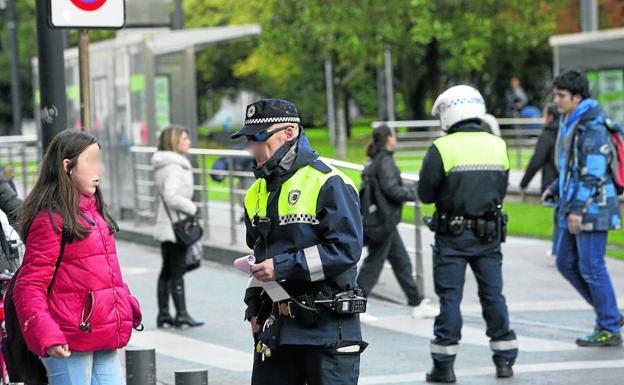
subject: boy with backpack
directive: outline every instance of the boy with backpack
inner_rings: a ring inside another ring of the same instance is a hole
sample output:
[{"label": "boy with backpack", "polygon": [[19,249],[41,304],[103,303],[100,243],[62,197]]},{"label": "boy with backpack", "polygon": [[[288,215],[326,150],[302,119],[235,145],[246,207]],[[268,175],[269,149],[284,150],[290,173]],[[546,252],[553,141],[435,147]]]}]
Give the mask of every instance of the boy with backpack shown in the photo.
[{"label": "boy with backpack", "polygon": [[621,229],[617,181],[618,177],[611,167],[615,162],[619,163],[617,141],[619,133],[614,132],[596,100],[590,98],[588,78],[576,71],[567,71],[554,80],[554,101],[562,115],[557,143],[556,160],[559,171],[559,178],[546,189],[542,197],[543,201],[551,197],[559,197],[558,224],[561,230],[557,242],[557,267],[561,273],[593,308],[597,317],[597,325],[591,333],[575,341],[580,346],[616,346],[622,344],[620,329],[623,320],[618,308],[614,291],[605,261],[608,230]]}]

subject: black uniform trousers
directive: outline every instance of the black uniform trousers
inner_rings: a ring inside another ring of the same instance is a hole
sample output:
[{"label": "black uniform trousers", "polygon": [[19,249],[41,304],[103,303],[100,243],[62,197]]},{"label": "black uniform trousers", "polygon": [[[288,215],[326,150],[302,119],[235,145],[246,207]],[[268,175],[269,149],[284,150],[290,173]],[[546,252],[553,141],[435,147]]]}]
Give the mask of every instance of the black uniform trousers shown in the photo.
[{"label": "black uniform trousers", "polygon": [[320,346],[290,345],[282,345],[268,357],[263,358],[262,354],[255,352],[251,385],[357,385],[359,376],[360,353],[339,353],[333,348],[327,348]]},{"label": "black uniform trousers", "polygon": [[434,331],[435,338],[431,344],[432,357],[437,366],[452,367],[456,356],[461,338],[462,318],[460,307],[463,295],[466,268],[470,265],[478,284],[478,294],[481,304],[483,317],[486,322],[486,334],[490,339],[490,347],[493,352],[493,360],[496,365],[514,364],[518,353],[518,346],[515,333],[510,327],[508,311],[505,298],[502,293],[503,286],[502,265],[503,257],[500,250],[500,244],[497,240],[490,244],[485,244],[467,231],[461,236],[437,236],[433,252],[433,265],[435,291],[440,300],[440,314],[435,318]]}]

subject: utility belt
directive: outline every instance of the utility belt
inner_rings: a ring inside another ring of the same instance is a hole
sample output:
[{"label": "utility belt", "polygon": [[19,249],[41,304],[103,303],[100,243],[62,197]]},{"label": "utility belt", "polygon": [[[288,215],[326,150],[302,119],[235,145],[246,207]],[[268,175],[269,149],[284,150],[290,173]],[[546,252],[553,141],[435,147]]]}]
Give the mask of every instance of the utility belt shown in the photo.
[{"label": "utility belt", "polygon": [[262,330],[256,337],[257,344],[256,349],[257,353],[262,354],[263,359],[270,356],[272,351],[278,349],[280,337],[281,328],[285,320],[289,319],[305,328],[316,328],[323,322],[323,312],[330,311],[335,314],[343,315],[365,313],[367,305],[367,301],[360,288],[344,291],[329,295],[320,291],[315,295],[308,293],[302,294],[280,302],[272,302],[268,296],[264,295],[261,300],[260,310],[256,320],[262,326]]},{"label": "utility belt", "polygon": [[361,289],[357,288],[352,290],[337,292],[333,292],[326,290],[320,290],[315,293],[305,293],[291,296],[289,299],[278,302],[272,302],[268,296],[263,296],[261,304],[261,311],[258,318],[262,321],[271,317],[279,317],[287,319],[291,319],[302,326],[308,328],[313,328],[319,326],[322,321],[322,313],[327,311],[339,315],[358,314],[366,312],[367,304],[367,299],[364,297]]},{"label": "utility belt", "polygon": [[476,237],[487,243],[492,242],[500,238],[500,242],[505,242],[507,231],[508,215],[501,210],[497,210],[480,217],[474,218],[452,215],[445,213],[435,212],[432,217],[424,217],[423,220],[430,230],[441,235],[450,235],[457,236],[461,235],[466,231],[472,231]]},{"label": "utility belt", "polygon": [[307,313],[312,313],[317,314],[324,310],[328,310],[336,314],[358,314],[366,312],[367,304],[367,300],[363,295],[361,288],[347,291],[334,294],[332,298],[319,297],[315,298],[310,294],[304,294],[298,297],[274,303],[274,314],[293,319],[305,318]]}]

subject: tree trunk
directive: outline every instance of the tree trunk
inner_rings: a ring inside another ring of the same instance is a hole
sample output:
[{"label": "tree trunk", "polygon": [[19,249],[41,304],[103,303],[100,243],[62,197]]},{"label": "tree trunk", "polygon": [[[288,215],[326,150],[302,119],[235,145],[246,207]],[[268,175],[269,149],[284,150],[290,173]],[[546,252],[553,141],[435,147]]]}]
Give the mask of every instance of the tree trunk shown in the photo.
[{"label": "tree trunk", "polygon": [[336,157],[339,159],[345,159],[347,154],[347,128],[346,101],[345,103],[346,95],[345,87],[341,84],[337,84],[335,88],[336,106],[336,119],[337,123],[336,142]]},{"label": "tree trunk", "polygon": [[333,65],[332,60],[329,56],[325,62],[325,74],[326,96],[327,120],[327,125],[329,132],[330,142],[333,147],[336,143],[336,108],[334,90],[334,84]]},{"label": "tree trunk", "polygon": [[387,110],[385,88],[384,67],[378,67],[376,71],[377,98],[378,100],[378,119],[384,121],[388,119],[388,114]]},{"label": "tree trunk", "polygon": [[351,97],[348,91],[346,91],[345,94],[345,101],[344,99],[345,107],[345,114],[346,130],[346,134],[348,140],[352,137],[352,127],[351,120],[350,103]]}]

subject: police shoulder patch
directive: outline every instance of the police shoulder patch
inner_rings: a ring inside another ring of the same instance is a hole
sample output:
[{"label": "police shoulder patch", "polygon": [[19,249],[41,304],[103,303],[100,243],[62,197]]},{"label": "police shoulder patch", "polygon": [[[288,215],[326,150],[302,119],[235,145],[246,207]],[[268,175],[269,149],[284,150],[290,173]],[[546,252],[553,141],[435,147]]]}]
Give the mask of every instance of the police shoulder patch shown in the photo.
[{"label": "police shoulder patch", "polygon": [[301,195],[301,191],[299,190],[293,190],[289,192],[288,199],[288,203],[291,205],[293,205],[297,203]]}]

